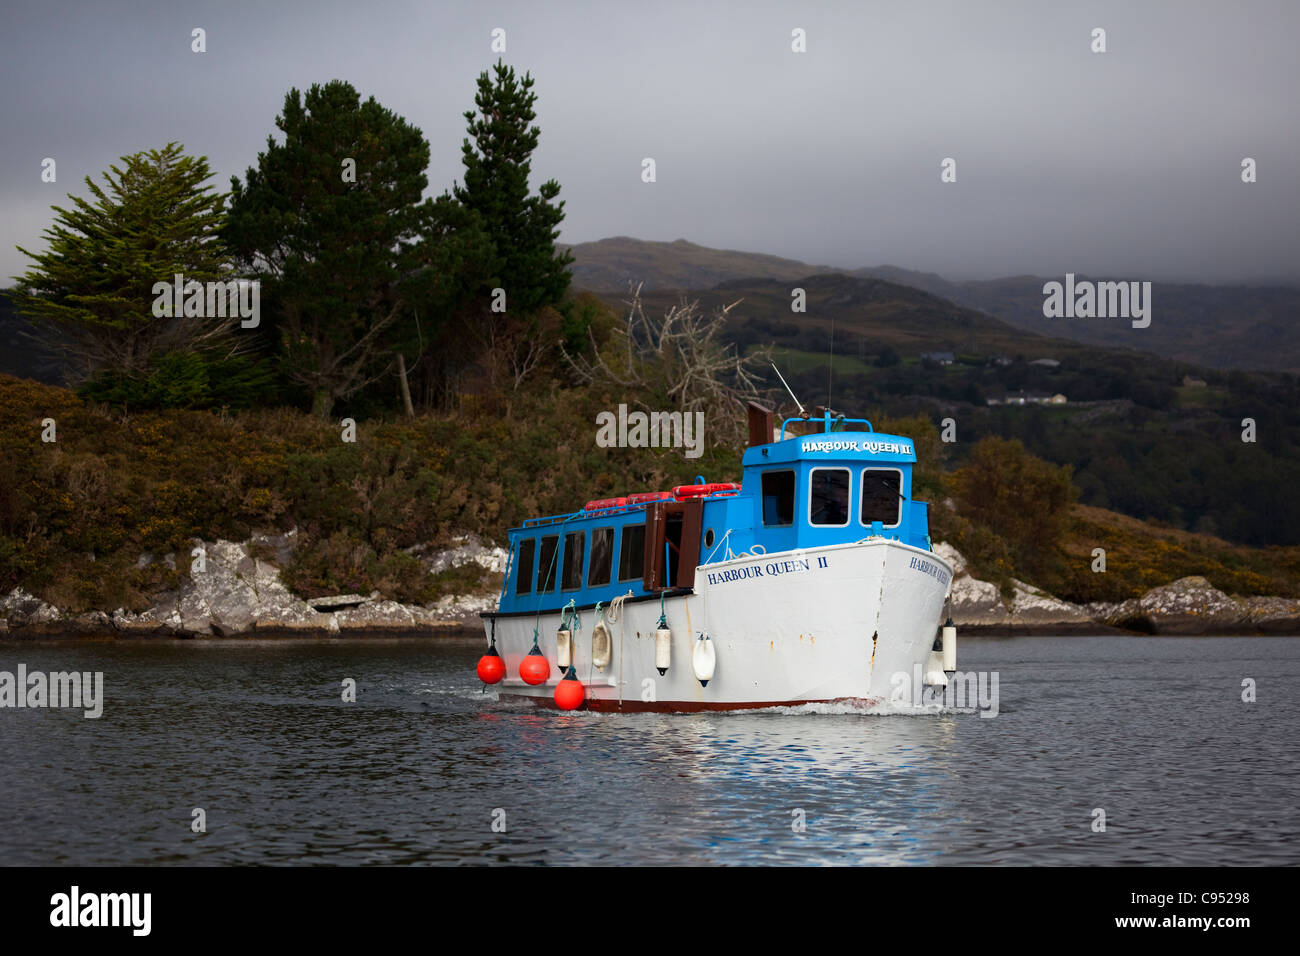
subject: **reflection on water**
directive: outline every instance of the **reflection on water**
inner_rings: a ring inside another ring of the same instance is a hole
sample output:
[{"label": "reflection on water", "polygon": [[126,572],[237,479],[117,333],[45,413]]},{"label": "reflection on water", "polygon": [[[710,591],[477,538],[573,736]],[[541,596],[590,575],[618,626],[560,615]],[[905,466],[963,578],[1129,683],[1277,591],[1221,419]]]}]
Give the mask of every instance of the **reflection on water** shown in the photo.
[{"label": "reflection on water", "polygon": [[[835,706],[694,715],[554,713],[498,703],[473,677],[481,642],[0,643],[0,670],[104,671],[106,701],[99,721],[70,710],[0,710],[0,860],[7,864],[543,862],[547,863],[806,864],[1293,864],[1300,863],[1297,777],[1300,641],[1288,639],[973,638],[963,643],[961,667],[1000,673],[1000,715],[990,720],[969,712],[887,717]],[[1260,680],[1257,703],[1241,702],[1241,680]],[[208,833],[189,829],[195,807],[205,809]],[[1092,833],[1092,810],[1106,809],[1107,832]],[[341,700],[344,678],[357,681],[357,703]],[[506,833],[491,828],[497,810],[504,810]]]}]

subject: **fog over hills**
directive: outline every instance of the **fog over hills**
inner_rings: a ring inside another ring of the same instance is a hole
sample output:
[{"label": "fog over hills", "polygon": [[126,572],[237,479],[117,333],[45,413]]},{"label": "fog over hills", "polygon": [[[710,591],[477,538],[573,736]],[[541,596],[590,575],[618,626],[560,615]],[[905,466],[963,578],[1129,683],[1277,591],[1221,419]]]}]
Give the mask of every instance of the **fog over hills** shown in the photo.
[{"label": "fog over hills", "polygon": [[[702,291],[734,280],[759,279],[793,282],[814,274],[842,272],[864,278],[879,279],[919,289],[967,308],[977,309],[1024,331],[1096,345],[1139,350],[1206,367],[1300,372],[1300,287],[1289,285],[1253,286],[1154,282],[1152,286],[1152,320],[1149,328],[1134,329],[1127,320],[1111,318],[1046,318],[1043,314],[1043,284],[1065,276],[1015,276],[991,280],[952,281],[934,273],[914,271],[891,265],[842,270],[764,254],[712,249],[683,240],[661,243],[618,237],[569,246],[574,256],[574,284],[602,294],[626,292],[629,282],[642,282],[647,293],[674,290]],[[1080,275],[1077,280],[1131,280],[1139,277],[1115,275],[1089,277]]]}]

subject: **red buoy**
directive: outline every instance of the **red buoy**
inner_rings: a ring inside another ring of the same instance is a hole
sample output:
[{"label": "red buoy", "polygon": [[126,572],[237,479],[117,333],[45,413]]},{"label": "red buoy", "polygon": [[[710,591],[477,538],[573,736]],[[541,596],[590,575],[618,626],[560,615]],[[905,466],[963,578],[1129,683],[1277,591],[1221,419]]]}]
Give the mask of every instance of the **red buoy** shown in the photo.
[{"label": "red buoy", "polygon": [[506,666],[493,645],[480,659],[476,669],[479,679],[485,684],[495,684],[502,680],[506,672]]},{"label": "red buoy", "polygon": [[535,640],[533,647],[520,663],[520,678],[529,685],[538,685],[543,683],[550,677],[550,664],[539,649]]},{"label": "red buoy", "polygon": [[628,500],[625,496],[612,498],[593,500],[588,502],[584,505],[583,510],[588,511],[626,507],[628,504]]},{"label": "red buoy", "polygon": [[740,491],[741,485],[731,482],[716,482],[714,483],[676,486],[671,493],[678,499],[701,497],[722,493]]},{"label": "red buoy", "polygon": [[574,669],[571,664],[563,679],[557,685],[554,692],[554,698],[559,709],[567,711],[575,710],[582,705],[585,699],[585,690],[581,682],[577,679]]}]

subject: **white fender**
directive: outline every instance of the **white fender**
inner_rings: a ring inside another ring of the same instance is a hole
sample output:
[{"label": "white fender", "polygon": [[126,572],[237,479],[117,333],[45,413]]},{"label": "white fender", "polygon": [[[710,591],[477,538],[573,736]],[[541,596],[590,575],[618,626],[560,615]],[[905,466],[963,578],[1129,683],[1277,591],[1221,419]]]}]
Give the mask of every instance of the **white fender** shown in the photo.
[{"label": "white fender", "polygon": [[923,684],[928,686],[939,687],[945,687],[949,684],[943,669],[943,657],[941,651],[931,650],[925,668]]},{"label": "white fender", "polygon": [[612,654],[612,641],[608,628],[602,619],[592,629],[592,663],[598,670],[602,670],[609,665]]},{"label": "white fender", "polygon": [[573,646],[572,633],[568,628],[562,628],[557,633],[557,652],[558,666],[561,672],[561,678],[563,678],[563,673],[572,663]]},{"label": "white fender", "polygon": [[704,687],[714,676],[716,657],[714,644],[707,634],[702,634],[695,643],[692,655],[692,665],[695,676]]},{"label": "white fender", "polygon": [[666,628],[658,628],[655,633],[655,666],[661,675],[665,674],[670,665],[671,655],[671,631]]},{"label": "white fender", "polygon": [[949,616],[942,629],[942,647],[943,671],[952,672],[956,670],[956,646],[957,642],[956,629]]}]

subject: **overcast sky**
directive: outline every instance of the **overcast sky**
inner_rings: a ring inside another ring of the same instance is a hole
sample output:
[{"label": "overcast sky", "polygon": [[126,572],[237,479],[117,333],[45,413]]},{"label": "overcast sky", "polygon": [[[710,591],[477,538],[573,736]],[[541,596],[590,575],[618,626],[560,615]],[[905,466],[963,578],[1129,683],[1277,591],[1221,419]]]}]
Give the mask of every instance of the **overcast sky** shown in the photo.
[{"label": "overcast sky", "polygon": [[[51,208],[122,155],[175,140],[210,159],[222,191],[257,158],[288,89],[342,78],[419,127],[431,144],[430,194],[440,193],[461,175],[460,147],[478,73],[492,64],[491,29],[506,29],[506,62],[535,75],[541,140],[533,162],[535,183],[554,176],[567,203],[562,240],[578,242],[619,235],[763,252],[843,267],[891,264],[961,278],[1075,272],[1116,278],[1232,281],[1300,277],[1300,2],[1271,2],[823,2],[415,2],[411,0],[94,0],[4,0],[0,7],[0,286],[27,267],[15,243],[39,250]],[[1241,183],[1242,157],[1258,161],[1258,183]],[[58,183],[41,183],[42,158],[56,158]],[[955,158],[957,183],[940,183],[940,161]],[[206,29],[207,53],[190,52],[194,27]],[[1090,52],[1094,27],[1106,29],[1107,53]],[[657,161],[657,183],[640,181],[644,157]],[[791,52],[791,30],[806,30],[807,53]]]}]

